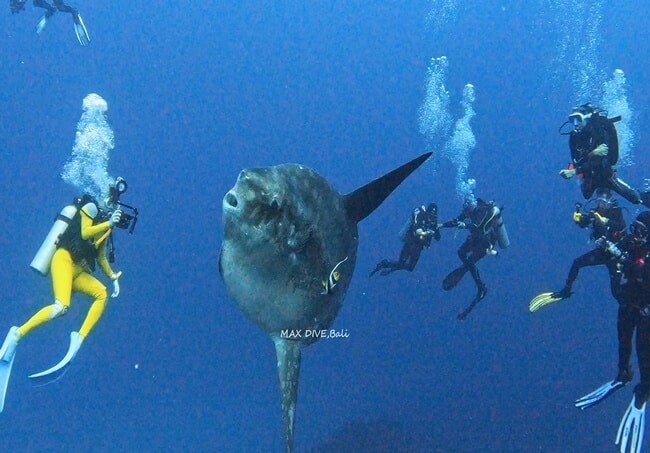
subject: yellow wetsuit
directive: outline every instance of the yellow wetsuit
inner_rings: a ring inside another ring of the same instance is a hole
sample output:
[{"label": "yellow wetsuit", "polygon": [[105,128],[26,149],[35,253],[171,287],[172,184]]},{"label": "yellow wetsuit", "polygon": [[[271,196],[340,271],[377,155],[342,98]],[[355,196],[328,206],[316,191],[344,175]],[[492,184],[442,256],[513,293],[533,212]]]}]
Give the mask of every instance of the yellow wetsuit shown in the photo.
[{"label": "yellow wetsuit", "polygon": [[[60,246],[55,252],[50,266],[55,303],[42,308],[24,324],[19,327],[18,331],[21,338],[35,328],[56,317],[65,313],[70,305],[72,291],[91,296],[94,300],[78,333],[85,338],[102,315],[107,297],[106,287],[96,278],[91,274],[92,270],[88,263],[74,263],[71,252]],[[109,264],[105,255],[106,247],[106,239],[111,228],[109,221],[104,222],[94,225],[92,212],[97,212],[97,207],[93,203],[89,203],[80,208],[81,226],[81,239],[86,240],[93,240],[97,253],[95,260],[105,275],[110,278],[115,275]]]}]

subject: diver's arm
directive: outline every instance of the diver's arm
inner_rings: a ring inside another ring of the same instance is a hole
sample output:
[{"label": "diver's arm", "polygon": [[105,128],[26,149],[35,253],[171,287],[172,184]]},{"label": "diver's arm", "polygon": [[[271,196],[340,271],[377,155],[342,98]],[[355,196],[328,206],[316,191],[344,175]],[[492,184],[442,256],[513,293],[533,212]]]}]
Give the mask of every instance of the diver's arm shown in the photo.
[{"label": "diver's arm", "polygon": [[106,241],[103,241],[98,248],[98,251],[96,260],[98,265],[104,274],[109,278],[113,279],[115,273],[111,267],[106,256]]},{"label": "diver's arm", "polygon": [[103,241],[100,245],[98,249],[98,253],[96,261],[106,276],[110,278],[113,283],[113,290],[110,296],[113,298],[119,297],[120,291],[119,279],[123,273],[121,271],[115,272],[112,269],[106,257],[106,241]]},{"label": "diver's arm", "polygon": [[463,213],[460,214],[460,215],[455,218],[448,221],[444,222],[441,226],[445,228],[450,228],[455,227],[464,228],[466,223],[462,220],[468,217]]},{"label": "diver's arm", "polygon": [[109,220],[95,225],[92,224],[94,219],[98,214],[97,206],[93,203],[88,203],[81,208],[81,235],[82,239],[87,240],[107,231],[111,227]]},{"label": "diver's arm", "polygon": [[600,144],[592,150],[589,154],[590,157],[605,157],[608,155],[608,151],[609,149],[607,144],[603,143],[601,144]]}]

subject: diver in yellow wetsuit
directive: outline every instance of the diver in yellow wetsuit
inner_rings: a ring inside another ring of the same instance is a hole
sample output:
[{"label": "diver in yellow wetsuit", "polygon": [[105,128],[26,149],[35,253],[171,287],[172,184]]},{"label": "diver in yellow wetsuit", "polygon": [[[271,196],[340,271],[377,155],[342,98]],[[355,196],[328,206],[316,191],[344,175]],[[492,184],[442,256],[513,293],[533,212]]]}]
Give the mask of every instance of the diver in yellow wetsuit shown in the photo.
[{"label": "diver in yellow wetsuit", "polygon": [[100,220],[98,205],[93,201],[89,201],[80,208],[80,234],[77,236],[74,226],[70,225],[64,234],[59,239],[56,251],[52,259],[51,270],[53,289],[55,302],[51,305],[44,307],[25,323],[17,329],[18,338],[21,338],[35,328],[48,321],[66,313],[70,305],[72,291],[91,296],[94,300],[78,334],[84,339],[95,325],[103,312],[107,295],[107,289],[99,280],[92,275],[96,262],[106,276],[116,282],[122,272],[113,272],[106,256],[106,249],[107,239],[113,226],[119,222],[121,214],[121,210],[115,210],[109,219],[95,224],[95,220]]},{"label": "diver in yellow wetsuit", "polygon": [[84,294],[94,299],[79,332],[71,332],[71,340],[68,352],[63,360],[53,367],[41,373],[33,374],[30,378],[43,378],[48,379],[64,371],[76,354],[84,340],[100,318],[104,310],[107,297],[107,288],[92,275],[96,262],[105,275],[114,282],[114,290],[111,296],[116,298],[119,293],[119,279],[121,272],[113,272],[106,256],[107,243],[113,227],[120,226],[122,211],[118,209],[107,200],[107,209],[114,209],[107,214],[100,210],[96,201],[88,195],[74,201],[78,210],[63,233],[58,236],[56,247],[50,266],[54,296],[54,303],[42,308],[20,327],[16,326],[11,328],[0,350],[0,413],[3,408],[6,389],[18,342],[35,328],[66,313],[70,305],[73,292]]}]

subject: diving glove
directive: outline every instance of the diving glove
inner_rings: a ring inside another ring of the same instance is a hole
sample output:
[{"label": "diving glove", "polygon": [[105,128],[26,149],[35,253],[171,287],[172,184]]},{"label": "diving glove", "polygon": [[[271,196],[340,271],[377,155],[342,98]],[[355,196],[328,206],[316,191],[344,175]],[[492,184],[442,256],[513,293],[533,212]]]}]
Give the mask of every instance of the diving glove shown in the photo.
[{"label": "diving glove", "polygon": [[609,221],[609,219],[608,218],[603,216],[597,212],[595,212],[594,215],[599,222],[604,225],[606,225]]},{"label": "diving glove", "polygon": [[607,155],[608,153],[608,145],[604,144],[599,144],[591,153],[594,155],[602,157]]},{"label": "diving glove", "polygon": [[576,175],[576,170],[574,169],[562,169],[559,173],[564,179],[569,179]]},{"label": "diving glove", "polygon": [[118,271],[120,272],[114,273],[110,276],[110,278],[113,282],[114,289],[110,297],[112,298],[116,298],[119,296],[120,290],[119,279],[122,275],[122,271]]}]

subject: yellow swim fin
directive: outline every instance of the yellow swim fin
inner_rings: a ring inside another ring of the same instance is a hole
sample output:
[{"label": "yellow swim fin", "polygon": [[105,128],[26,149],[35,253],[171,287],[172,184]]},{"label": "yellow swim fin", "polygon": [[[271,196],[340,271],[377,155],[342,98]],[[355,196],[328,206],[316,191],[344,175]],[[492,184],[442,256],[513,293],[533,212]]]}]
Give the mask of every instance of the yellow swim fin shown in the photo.
[{"label": "yellow swim fin", "polygon": [[541,308],[550,304],[556,302],[565,298],[566,297],[553,297],[553,294],[557,294],[554,292],[545,292],[538,295],[532,299],[529,305],[529,310],[532,314]]}]

